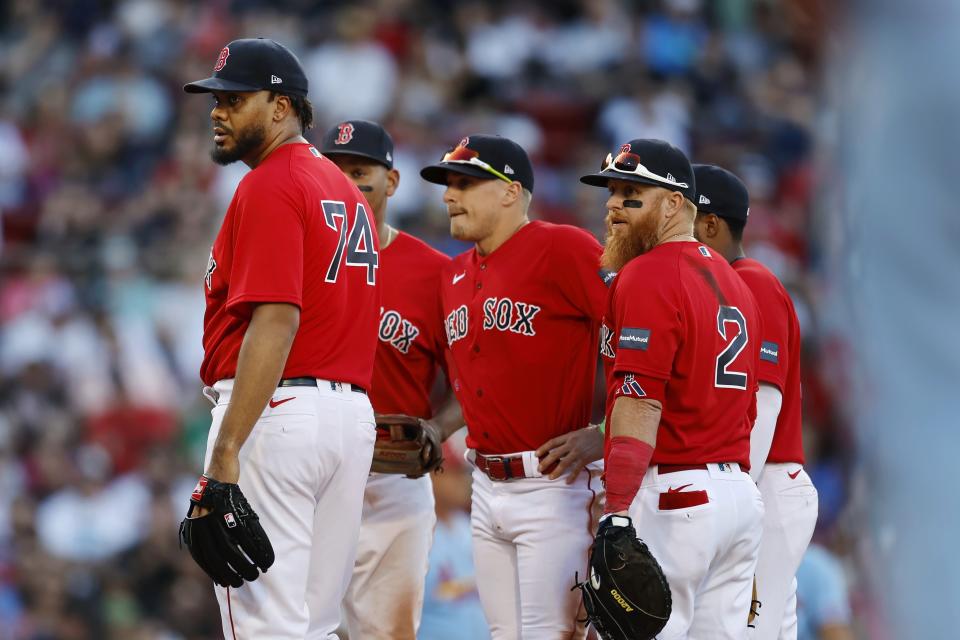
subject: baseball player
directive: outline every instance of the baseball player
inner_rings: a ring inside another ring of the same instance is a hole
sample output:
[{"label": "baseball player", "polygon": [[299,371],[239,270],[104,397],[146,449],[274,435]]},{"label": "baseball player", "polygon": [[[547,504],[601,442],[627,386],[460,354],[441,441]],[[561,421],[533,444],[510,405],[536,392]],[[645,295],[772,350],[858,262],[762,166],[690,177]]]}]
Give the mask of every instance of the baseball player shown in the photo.
[{"label": "baseball player", "polygon": [[472,527],[478,591],[494,639],[568,639],[582,636],[576,622],[580,598],[570,590],[575,570],[583,573],[592,536],[591,505],[598,484],[587,464],[602,457],[602,435],[589,423],[600,317],[607,290],[599,271],[600,245],[588,232],[568,226],[529,220],[527,213],[534,185],[533,169],[526,153],[516,142],[497,136],[473,134],[420,173],[425,180],[446,186],[444,197],[453,237],[475,243],[473,248],[455,258],[442,272],[442,300],[453,387],[466,418],[468,455],[473,465]]},{"label": "baseball player", "polygon": [[796,571],[813,534],[818,512],[817,492],[803,467],[804,459],[801,436],[800,343],[799,323],[790,296],[776,277],[760,263],[745,256],[742,246],[742,234],[750,212],[747,187],[733,174],[719,166],[693,165],[697,189],[696,237],[731,264],[752,292],[758,303],[763,329],[758,337],[761,347],[758,373],[757,414],[750,441],[750,474],[758,484],[765,506],[762,541],[757,569],[757,598],[761,604],[751,637],[766,640],[797,638],[796,592]]},{"label": "baseball player", "polygon": [[[223,544],[185,537],[195,558],[225,586],[216,586],[225,637],[231,640],[331,638],[339,623],[341,602],[353,568],[365,486],[375,441],[374,416],[368,395],[377,343],[379,246],[372,213],[357,187],[301,135],[313,123],[306,76],[297,58],[283,46],[268,39],[243,39],[230,42],[220,53],[211,77],[184,86],[188,93],[213,93],[213,159],[222,165],[241,160],[251,168],[238,187],[213,246],[204,281],[207,302],[203,342],[205,355],[200,373],[214,406],[203,475],[192,498],[195,509],[187,524],[196,531],[210,501],[210,486],[228,485],[230,498],[241,498],[236,482],[250,504],[227,505],[225,537]],[[255,509],[275,552],[275,563],[258,580],[255,570],[237,581],[207,554],[220,551],[233,566],[246,567],[229,542],[252,516]],[[215,501],[210,508],[216,515],[225,508]]]},{"label": "baseball player", "polygon": [[744,638],[760,541],[763,506],[759,492],[747,472],[760,343],[758,337],[760,322],[753,295],[723,257],[694,239],[695,183],[690,163],[680,149],[660,140],[638,139],[622,145],[616,155],[609,154],[600,172],[580,178],[584,183],[609,189],[604,267],[619,272],[611,286],[600,343],[607,376],[606,515],[614,526],[630,526],[630,520],[664,570],[672,596],[672,614],[658,638]]},{"label": "baseball player", "polygon": [[[446,348],[440,304],[440,272],[451,259],[410,235],[399,231],[386,223],[387,201],[399,185],[400,175],[393,165],[393,141],[383,126],[363,119],[338,123],[324,134],[320,147],[323,154],[331,159],[363,192],[373,212],[380,241],[381,262],[379,274],[381,285],[380,319],[371,400],[377,414],[402,414],[428,419],[433,415],[430,394],[439,366],[444,365]],[[400,475],[373,473],[367,481],[356,564],[344,604],[350,638],[393,640],[415,640],[421,614],[430,547],[435,523],[434,498],[429,474],[413,479]],[[437,418],[445,436],[464,425],[455,399],[444,406]]]}]

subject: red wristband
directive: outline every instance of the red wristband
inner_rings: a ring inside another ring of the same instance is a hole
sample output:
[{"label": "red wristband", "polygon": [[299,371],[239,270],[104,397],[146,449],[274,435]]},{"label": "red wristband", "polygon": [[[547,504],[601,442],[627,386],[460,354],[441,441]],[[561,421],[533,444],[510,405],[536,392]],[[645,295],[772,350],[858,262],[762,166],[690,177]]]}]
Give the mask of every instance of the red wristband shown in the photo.
[{"label": "red wristband", "polygon": [[655,449],[647,443],[632,437],[618,436],[611,439],[609,445],[609,453],[605,462],[606,498],[605,514],[628,510],[640,487]]}]

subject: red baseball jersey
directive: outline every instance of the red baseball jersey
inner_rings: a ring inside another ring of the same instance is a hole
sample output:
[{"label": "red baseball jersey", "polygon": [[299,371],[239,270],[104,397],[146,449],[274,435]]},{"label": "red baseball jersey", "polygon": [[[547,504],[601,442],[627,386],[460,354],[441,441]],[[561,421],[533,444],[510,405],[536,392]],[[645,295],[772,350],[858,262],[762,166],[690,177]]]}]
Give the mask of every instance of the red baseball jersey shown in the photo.
[{"label": "red baseball jersey", "polygon": [[400,232],[391,244],[381,250],[380,274],[381,302],[377,349],[371,391],[371,402],[378,413],[399,413],[425,418],[431,418],[430,392],[439,366],[443,366],[446,347],[440,298],[441,269],[450,262],[450,258],[410,235]]},{"label": "red baseball jersey", "polygon": [[760,262],[747,258],[740,258],[732,263],[733,268],[745,282],[757,301],[762,321],[762,330],[758,380],[778,386],[782,395],[782,402],[768,459],[772,463],[804,463],[802,443],[801,410],[800,356],[801,340],[799,322],[791,298],[777,277]]},{"label": "red baseball jersey", "polygon": [[601,337],[601,350],[607,375],[607,420],[619,395],[659,399],[663,406],[652,463],[693,464],[716,462],[736,462],[749,469],[749,439],[755,413],[760,322],[753,295],[725,260],[698,242],[665,243],[627,263],[611,286]]},{"label": "red baseball jersey", "polygon": [[283,371],[283,377],[309,376],[370,387],[376,343],[379,300],[377,281],[379,245],[372,215],[358,189],[338,168],[309,144],[288,144],[279,147],[241,180],[212,248],[205,277],[206,303],[203,344],[205,352],[200,378],[208,385],[236,374],[238,355],[254,306],[259,303],[291,303],[301,308],[300,324]]},{"label": "red baseball jersey", "polygon": [[598,332],[607,290],[599,270],[600,245],[588,232],[574,227],[537,221],[526,224],[499,248],[483,257],[474,248],[456,257],[443,271],[441,287],[446,339],[450,350],[452,383],[468,427],[467,445],[487,455],[534,450],[550,438],[588,425],[596,367]]}]

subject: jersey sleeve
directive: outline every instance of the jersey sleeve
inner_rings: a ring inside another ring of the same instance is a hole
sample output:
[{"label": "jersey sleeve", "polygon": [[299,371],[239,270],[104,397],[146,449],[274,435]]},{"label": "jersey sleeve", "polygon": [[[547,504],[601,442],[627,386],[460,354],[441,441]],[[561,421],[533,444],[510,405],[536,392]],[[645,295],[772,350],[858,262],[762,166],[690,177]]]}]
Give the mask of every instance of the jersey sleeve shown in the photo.
[{"label": "jersey sleeve", "polygon": [[558,245],[551,253],[553,260],[552,267],[556,282],[562,296],[577,312],[600,321],[603,315],[608,292],[608,288],[600,268],[601,246],[593,236],[584,230],[573,227],[561,226],[556,231],[554,240]]},{"label": "jersey sleeve", "polygon": [[302,211],[288,181],[261,181],[245,186],[234,228],[234,258],[231,270],[227,309],[236,316],[249,317],[256,303],[287,303],[302,306],[305,228]]},{"label": "jersey sleeve", "polygon": [[760,319],[761,329],[760,336],[761,342],[757,380],[777,386],[783,392],[788,369],[790,325],[790,317],[793,312],[792,306],[787,295],[773,280],[770,275],[745,272],[740,274],[755,298]]},{"label": "jersey sleeve", "polygon": [[683,333],[683,316],[679,298],[679,285],[676,276],[655,268],[656,263],[639,263],[628,265],[621,274],[612,305],[615,316],[615,326],[619,331],[612,338],[616,351],[614,370],[618,373],[631,373],[665,381],[670,378],[674,361]]}]

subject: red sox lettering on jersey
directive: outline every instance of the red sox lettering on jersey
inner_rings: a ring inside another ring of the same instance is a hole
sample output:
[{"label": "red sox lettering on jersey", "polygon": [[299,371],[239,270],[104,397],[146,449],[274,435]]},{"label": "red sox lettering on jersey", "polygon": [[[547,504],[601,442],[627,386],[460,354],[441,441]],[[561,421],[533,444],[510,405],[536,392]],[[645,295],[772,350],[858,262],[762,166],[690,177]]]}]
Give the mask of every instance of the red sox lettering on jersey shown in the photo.
[{"label": "red sox lettering on jersey", "polygon": [[483,304],[484,317],[483,322],[483,329],[488,330],[511,331],[518,334],[531,336],[536,335],[533,325],[533,319],[541,309],[539,306],[522,302],[516,302],[507,297],[499,298],[492,297],[485,300]]},{"label": "red sox lettering on jersey", "polygon": [[445,322],[445,327],[448,345],[451,346],[456,342],[466,337],[469,325],[469,310],[465,304],[452,310],[447,316]]},{"label": "red sox lettering on jersey", "polygon": [[599,324],[607,289],[599,271],[600,244],[584,230],[537,221],[527,224],[495,251],[483,257],[473,249],[455,258],[443,273],[441,284],[445,334],[455,374],[452,382],[468,426],[468,445],[486,454],[534,450],[550,438],[586,426],[589,421]]},{"label": "red sox lettering on jersey", "polygon": [[217,263],[213,255],[213,250],[212,247],[208,260],[207,268],[205,273],[204,280],[205,286],[208,291],[212,290],[212,286],[213,274],[217,267]]},{"label": "red sox lettering on jersey", "polygon": [[390,345],[402,353],[407,354],[412,343],[420,333],[420,329],[408,320],[404,319],[397,310],[384,310],[381,306],[381,314],[378,335],[380,341]]},{"label": "red sox lettering on jersey", "polygon": [[601,324],[600,341],[600,353],[603,357],[612,359],[615,358],[615,353],[612,345],[612,341],[615,334],[607,325],[605,321]]},{"label": "red sox lettering on jersey", "polygon": [[[483,313],[482,329],[486,331],[490,330],[509,331],[522,335],[531,336],[536,335],[533,323],[533,319],[542,308],[537,305],[514,301],[506,297],[501,298],[491,297],[484,300],[482,305]],[[449,344],[466,337],[469,324],[468,320],[469,312],[465,304],[460,306],[447,316],[445,324]]]}]

